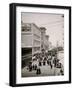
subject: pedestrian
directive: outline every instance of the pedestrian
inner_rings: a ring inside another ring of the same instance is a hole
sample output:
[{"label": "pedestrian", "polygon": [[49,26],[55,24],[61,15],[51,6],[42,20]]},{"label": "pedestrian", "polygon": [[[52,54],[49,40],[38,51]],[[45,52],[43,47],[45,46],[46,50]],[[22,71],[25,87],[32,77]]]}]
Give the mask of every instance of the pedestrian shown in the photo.
[{"label": "pedestrian", "polygon": [[38,75],[42,73],[41,72],[40,68],[37,68],[36,74]]},{"label": "pedestrian", "polygon": [[37,68],[37,65],[35,63],[34,70],[38,69]]},{"label": "pedestrian", "polygon": [[44,58],[44,61],[47,61],[46,55]]},{"label": "pedestrian", "polygon": [[61,75],[64,75],[64,73],[62,69],[60,71]]},{"label": "pedestrian", "polygon": [[42,64],[43,63],[39,62],[39,66],[42,66]]},{"label": "pedestrian", "polygon": [[39,74],[41,74],[41,69],[39,67]]},{"label": "pedestrian", "polygon": [[47,64],[50,65],[50,61],[48,60],[47,59]]},{"label": "pedestrian", "polygon": [[49,66],[49,61],[47,59],[47,63]]},{"label": "pedestrian", "polygon": [[32,67],[34,71],[34,64]]},{"label": "pedestrian", "polygon": [[43,65],[47,64],[45,63],[47,62],[43,61]]},{"label": "pedestrian", "polygon": [[53,65],[52,67],[52,64],[50,66],[52,70]]},{"label": "pedestrian", "polygon": [[55,57],[53,61],[54,67],[56,67],[57,63],[57,61]]},{"label": "pedestrian", "polygon": [[32,65],[29,66],[29,71],[32,71]]}]

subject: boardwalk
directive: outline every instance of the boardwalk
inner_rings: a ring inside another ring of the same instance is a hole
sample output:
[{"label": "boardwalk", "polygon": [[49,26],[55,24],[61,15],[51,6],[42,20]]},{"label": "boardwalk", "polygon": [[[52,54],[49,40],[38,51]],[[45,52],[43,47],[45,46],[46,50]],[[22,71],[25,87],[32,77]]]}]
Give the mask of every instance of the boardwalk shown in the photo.
[{"label": "boardwalk", "polygon": [[[37,59],[33,60],[33,59],[27,61],[32,63],[29,63],[22,68],[21,72],[21,76],[24,77],[30,77],[43,76],[53,76],[64,75],[64,53],[62,52],[58,52],[57,54],[57,58],[53,56],[51,56],[51,55],[47,57],[46,55],[47,58],[45,60],[45,56],[43,57],[42,58],[40,53],[40,57]],[[29,56],[26,58],[29,59]]]},{"label": "boardwalk", "polygon": [[[40,67],[41,73],[42,74],[37,75],[36,72],[36,70],[33,70],[29,72],[29,70],[27,66],[22,69],[22,77],[28,77],[41,76],[53,76],[60,75],[60,69],[59,68],[55,68],[53,65],[52,70],[50,66],[46,64],[45,66],[41,65],[43,66],[38,66],[39,69]],[[37,63],[38,63],[38,62],[37,61]]]}]

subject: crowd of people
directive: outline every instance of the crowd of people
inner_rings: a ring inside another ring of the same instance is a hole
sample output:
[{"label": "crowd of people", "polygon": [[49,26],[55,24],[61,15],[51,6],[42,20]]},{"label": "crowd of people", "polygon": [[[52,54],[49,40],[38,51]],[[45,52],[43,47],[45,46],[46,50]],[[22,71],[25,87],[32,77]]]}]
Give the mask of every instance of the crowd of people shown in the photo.
[{"label": "crowd of people", "polygon": [[32,59],[33,60],[29,62],[28,67],[29,72],[33,71],[31,70],[36,70],[36,74],[38,75],[42,73],[41,70],[41,68],[40,67],[48,65],[49,67],[50,65],[50,69],[57,68],[61,69],[60,70],[59,74],[60,72],[60,75],[64,75],[64,72],[62,63],[58,62],[61,61],[57,58],[57,54],[56,52],[53,56],[52,52],[45,52],[45,50],[42,50],[41,53],[37,53],[33,55]]}]

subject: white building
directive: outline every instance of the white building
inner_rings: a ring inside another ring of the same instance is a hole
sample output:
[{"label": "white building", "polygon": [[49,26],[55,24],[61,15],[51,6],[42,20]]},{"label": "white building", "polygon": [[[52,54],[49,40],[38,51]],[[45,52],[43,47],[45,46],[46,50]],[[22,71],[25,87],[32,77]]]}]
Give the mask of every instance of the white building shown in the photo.
[{"label": "white building", "polygon": [[31,23],[22,23],[22,27],[21,38],[21,45],[22,49],[25,49],[23,50],[27,49],[31,49],[32,51],[32,55],[36,52],[41,50],[41,34],[40,30],[35,24]]}]

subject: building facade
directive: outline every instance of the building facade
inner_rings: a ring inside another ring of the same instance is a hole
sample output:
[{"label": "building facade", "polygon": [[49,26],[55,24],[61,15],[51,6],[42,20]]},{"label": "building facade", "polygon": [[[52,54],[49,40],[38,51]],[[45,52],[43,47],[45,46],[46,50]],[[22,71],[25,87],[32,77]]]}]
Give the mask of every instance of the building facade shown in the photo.
[{"label": "building facade", "polygon": [[48,50],[49,48],[49,37],[50,36],[46,35],[46,28],[44,27],[40,27],[41,33],[41,49],[43,49]]},{"label": "building facade", "polygon": [[49,50],[49,35],[45,35],[45,50]]},{"label": "building facade", "polygon": [[41,34],[40,30],[35,24],[31,23],[32,24],[26,23],[22,23],[22,27],[21,38],[21,45],[22,49],[26,48],[24,49],[28,48],[26,49],[32,49],[32,55],[38,51],[42,50],[41,49]]},{"label": "building facade", "polygon": [[24,50],[31,51],[32,53],[32,55],[39,51],[39,52],[43,49],[48,50],[49,48],[49,37],[50,36],[46,35],[46,28],[44,27],[40,27],[40,28],[36,25],[33,23],[22,23],[22,27],[21,36],[21,45],[23,53],[24,53]]},{"label": "building facade", "polygon": [[45,38],[46,28],[44,27],[40,27],[41,35],[41,49],[45,49]]}]

